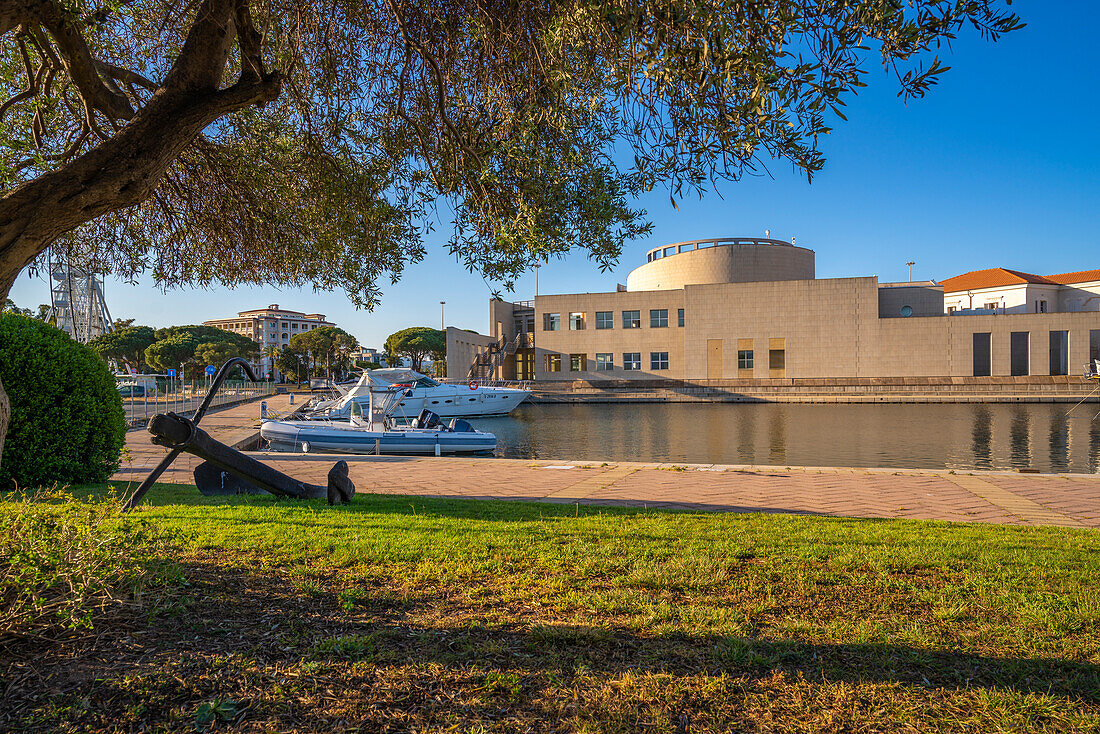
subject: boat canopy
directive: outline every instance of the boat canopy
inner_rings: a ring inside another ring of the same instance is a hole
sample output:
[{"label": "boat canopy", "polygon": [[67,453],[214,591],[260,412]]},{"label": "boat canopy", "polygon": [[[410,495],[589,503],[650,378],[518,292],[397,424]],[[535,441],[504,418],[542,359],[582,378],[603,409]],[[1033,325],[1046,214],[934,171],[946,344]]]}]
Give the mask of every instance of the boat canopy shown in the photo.
[{"label": "boat canopy", "polygon": [[441,384],[433,379],[411,369],[403,368],[383,368],[370,371],[364,374],[381,381],[385,381],[391,384],[407,384],[420,387],[433,387]]},{"label": "boat canopy", "polygon": [[[377,400],[384,394],[397,393],[400,397],[404,397],[404,390],[394,390],[395,385],[414,386],[434,386],[439,384],[427,377],[410,369],[394,368],[366,371],[362,374],[355,386],[349,390],[333,405],[332,410],[341,413],[350,403],[354,403],[356,398],[366,398],[374,394],[373,399]],[[386,406],[391,409],[400,402],[400,398],[391,406]]]}]

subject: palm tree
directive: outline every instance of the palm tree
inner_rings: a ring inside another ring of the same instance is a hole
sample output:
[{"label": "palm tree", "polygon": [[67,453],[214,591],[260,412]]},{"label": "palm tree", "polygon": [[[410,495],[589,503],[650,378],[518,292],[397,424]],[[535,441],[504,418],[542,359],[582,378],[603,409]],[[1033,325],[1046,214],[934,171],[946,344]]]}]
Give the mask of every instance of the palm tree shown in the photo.
[{"label": "palm tree", "polygon": [[272,368],[271,375],[274,378],[276,372],[275,363],[281,352],[279,346],[275,344],[269,344],[262,349],[262,356],[270,359]]}]

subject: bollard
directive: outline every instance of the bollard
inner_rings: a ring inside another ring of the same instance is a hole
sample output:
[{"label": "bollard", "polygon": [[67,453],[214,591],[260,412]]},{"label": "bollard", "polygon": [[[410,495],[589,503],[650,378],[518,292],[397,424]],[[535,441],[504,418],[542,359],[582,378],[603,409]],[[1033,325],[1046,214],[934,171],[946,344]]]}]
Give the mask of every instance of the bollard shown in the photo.
[{"label": "bollard", "polygon": [[294,393],[290,393],[290,399],[289,401],[290,405],[294,405]]},{"label": "bollard", "polygon": [[261,401],[260,410],[260,415],[261,419],[267,419],[267,401]]}]

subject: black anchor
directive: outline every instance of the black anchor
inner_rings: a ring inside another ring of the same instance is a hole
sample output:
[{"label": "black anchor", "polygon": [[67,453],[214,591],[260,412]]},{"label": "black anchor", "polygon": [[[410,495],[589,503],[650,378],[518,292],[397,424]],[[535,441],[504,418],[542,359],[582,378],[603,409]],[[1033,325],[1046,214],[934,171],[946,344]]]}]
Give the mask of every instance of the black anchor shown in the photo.
[{"label": "black anchor", "polygon": [[329,472],[327,487],[301,482],[214,439],[197,426],[231,368],[240,365],[251,381],[258,381],[249,363],[241,357],[235,357],[223,364],[213,379],[210,389],[192,419],[171,412],[155,415],[148,424],[153,443],[170,449],[169,453],[127,499],[123,508],[126,512],[136,506],[161,475],[181,452],[188,452],[205,460],[194,471],[196,485],[203,494],[227,494],[267,492],[275,496],[308,499],[327,497],[330,505],[349,503],[356,489],[349,477],[347,461],[338,461]]}]

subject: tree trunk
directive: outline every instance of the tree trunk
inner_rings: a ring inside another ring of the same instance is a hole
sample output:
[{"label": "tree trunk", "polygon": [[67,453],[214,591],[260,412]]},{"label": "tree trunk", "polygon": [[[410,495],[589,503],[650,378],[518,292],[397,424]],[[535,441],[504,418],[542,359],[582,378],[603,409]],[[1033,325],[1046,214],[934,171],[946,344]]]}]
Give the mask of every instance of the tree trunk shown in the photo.
[{"label": "tree trunk", "polygon": [[[174,160],[205,128],[220,117],[247,106],[276,98],[282,85],[278,75],[271,75],[250,85],[242,83],[223,89],[161,91],[127,124],[111,138],[63,166],[19,186],[0,198],[0,303],[5,300],[18,275],[58,237],[99,216],[139,203],[150,195]],[[10,410],[6,396],[0,388],[0,449],[6,435]]]},{"label": "tree trunk", "polygon": [[10,421],[10,402],[3,385],[2,379],[0,379],[0,463],[2,463],[3,452],[5,439]]}]

